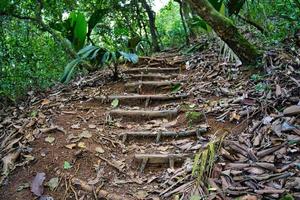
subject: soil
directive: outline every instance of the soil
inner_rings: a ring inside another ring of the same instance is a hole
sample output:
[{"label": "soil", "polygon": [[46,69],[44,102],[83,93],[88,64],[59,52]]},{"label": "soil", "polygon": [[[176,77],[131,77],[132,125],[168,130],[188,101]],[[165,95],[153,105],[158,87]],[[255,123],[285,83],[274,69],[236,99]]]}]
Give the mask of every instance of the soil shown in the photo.
[{"label": "soil", "polygon": [[[212,90],[208,93],[202,93],[200,98],[195,93],[191,93],[188,99],[183,99],[172,101],[154,101],[145,107],[145,101],[130,101],[120,102],[117,109],[136,110],[153,110],[172,109],[179,105],[195,105],[186,110],[181,110],[175,118],[157,118],[151,119],[140,116],[129,118],[120,116],[113,118],[108,114],[113,108],[110,102],[102,102],[93,98],[101,95],[146,94],[169,94],[173,91],[169,87],[157,88],[137,88],[130,90],[123,85],[131,81],[130,77],[116,82],[110,82],[100,86],[78,88],[52,96],[50,95],[40,102],[30,107],[28,113],[35,111],[45,116],[44,121],[37,127],[29,127],[28,133],[33,133],[35,129],[51,125],[63,128],[65,133],[57,130],[36,136],[28,145],[33,151],[29,153],[36,159],[28,164],[17,168],[10,173],[0,190],[1,199],[11,200],[32,199],[38,199],[28,188],[18,191],[19,186],[23,183],[31,183],[37,172],[44,172],[46,176],[45,183],[54,177],[59,177],[59,185],[53,192],[46,186],[43,195],[48,195],[56,199],[95,199],[94,194],[72,185],[70,179],[75,177],[88,182],[94,180],[100,174],[93,187],[121,196],[125,199],[160,199],[159,193],[161,192],[159,185],[165,181],[166,174],[181,167],[184,162],[175,162],[175,169],[171,169],[169,164],[147,164],[144,171],[140,172],[141,162],[135,159],[135,154],[140,153],[158,154],[177,153],[195,153],[199,150],[184,150],[182,143],[206,144],[213,135],[222,136],[225,132],[234,133],[243,131],[248,125],[244,120],[246,118],[227,120],[219,120],[215,118],[225,112],[206,111],[205,108],[210,110],[217,104],[228,99],[228,95],[218,95]],[[202,134],[201,138],[194,137],[176,138],[163,138],[157,143],[155,138],[129,138],[123,143],[120,134],[130,131],[153,131],[168,130],[172,131],[189,130],[205,125],[209,126],[208,133]],[[187,92],[195,82],[186,82],[187,77],[192,77],[193,71],[182,70],[174,80],[185,81],[182,88],[178,93]],[[159,61],[155,60],[140,64],[140,66],[163,67],[168,60],[179,59],[178,56],[170,55]],[[91,137],[82,138],[72,142],[68,139],[72,134],[76,136],[84,132],[91,134]],[[186,112],[202,112],[200,119],[195,120],[188,119]],[[70,162],[72,168],[64,169],[64,161]],[[173,64],[172,67],[183,67],[184,61]],[[54,137],[55,141],[51,143],[44,141],[48,137]],[[246,70],[240,77],[248,78],[250,74]],[[228,80],[215,83],[221,85],[229,82]],[[65,147],[71,144],[76,144],[72,149]],[[237,80],[232,80],[230,84],[235,85]]]}]

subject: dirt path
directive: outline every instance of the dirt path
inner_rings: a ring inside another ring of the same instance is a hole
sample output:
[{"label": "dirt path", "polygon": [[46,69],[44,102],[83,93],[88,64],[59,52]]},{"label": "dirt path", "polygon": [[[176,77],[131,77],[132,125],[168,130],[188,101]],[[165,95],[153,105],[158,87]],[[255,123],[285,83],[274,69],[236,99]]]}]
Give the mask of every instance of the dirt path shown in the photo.
[{"label": "dirt path", "polygon": [[[46,182],[55,177],[59,177],[59,186],[52,192],[47,187],[44,193],[56,199],[74,199],[78,197],[85,199],[93,199],[94,195],[77,189],[75,185],[70,183],[71,177],[75,177],[87,182],[101,195],[101,191],[107,191],[108,195],[119,195],[121,199],[133,199],[158,198],[160,191],[157,183],[162,182],[166,173],[170,173],[183,164],[187,159],[191,159],[195,150],[185,151],[180,148],[183,144],[193,143],[204,133],[209,130],[204,122],[190,128],[186,122],[186,118],[179,105],[184,101],[188,102],[190,95],[182,89],[184,84],[178,76],[184,73],[181,63],[170,65],[168,59],[149,59],[146,63],[123,71],[126,77],[124,81],[109,84],[99,88],[89,88],[79,94],[81,96],[90,96],[89,101],[68,101],[68,93],[53,95],[47,98],[36,107],[38,112],[34,122],[40,124],[48,123],[65,131],[55,129],[29,135],[25,137],[38,137],[32,142],[30,155],[36,158],[32,163],[17,170],[9,177],[8,184],[0,194],[7,199],[32,199],[33,196],[29,189],[24,189],[19,192],[14,192],[23,184],[30,182],[37,172],[42,172],[46,174]],[[73,167],[64,170],[64,162],[68,163]]]},{"label": "dirt path", "polygon": [[[196,63],[210,62],[209,67],[195,70],[186,71],[185,66],[193,67],[193,63],[186,64],[184,58],[176,55],[168,54],[157,57],[141,59],[139,64],[123,69],[123,77],[121,81],[95,85],[88,87],[73,87],[52,93],[41,100],[33,104],[26,115],[18,115],[11,119],[15,131],[7,138],[5,154],[3,161],[7,160],[6,172],[11,171],[13,166],[17,167],[4,181],[4,186],[0,189],[0,194],[3,199],[34,199],[35,195],[30,190],[30,184],[37,173],[45,173],[43,197],[52,197],[56,199],[93,199],[97,198],[112,199],[171,199],[173,194],[184,191],[188,188],[192,188],[194,182],[191,178],[192,162],[195,154],[201,149],[205,148],[215,133],[221,135],[226,132],[235,133],[240,133],[250,124],[251,114],[257,114],[258,107],[254,99],[246,98],[242,99],[237,96],[250,89],[247,73],[237,79],[232,78],[236,73],[216,60],[216,64],[211,61],[211,52],[202,61],[198,59]],[[248,162],[246,153],[238,149],[238,155],[230,158],[229,163],[239,160]],[[91,78],[92,82],[103,81],[101,76],[96,75]],[[225,146],[222,152],[233,151]],[[244,194],[239,191],[235,191],[229,194]],[[236,136],[232,135],[233,140],[243,135]],[[221,158],[222,163],[228,156]],[[264,147],[257,147],[258,150],[264,149]],[[78,85],[85,81],[79,80]],[[235,145],[243,139],[239,139]]]}]

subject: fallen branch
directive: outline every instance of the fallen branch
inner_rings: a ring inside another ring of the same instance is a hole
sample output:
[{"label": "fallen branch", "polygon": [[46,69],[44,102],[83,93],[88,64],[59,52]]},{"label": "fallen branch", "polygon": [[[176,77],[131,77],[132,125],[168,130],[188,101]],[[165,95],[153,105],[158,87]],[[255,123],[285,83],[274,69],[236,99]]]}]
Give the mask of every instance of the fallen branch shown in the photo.
[{"label": "fallen branch", "polygon": [[[96,191],[97,196],[99,199],[114,200],[131,200],[123,196],[113,193],[109,192],[105,190],[100,190]],[[94,191],[94,187],[90,185],[86,182],[77,178],[72,178],[71,181],[72,184],[76,186],[78,186],[85,191],[93,193],[92,192]]]}]

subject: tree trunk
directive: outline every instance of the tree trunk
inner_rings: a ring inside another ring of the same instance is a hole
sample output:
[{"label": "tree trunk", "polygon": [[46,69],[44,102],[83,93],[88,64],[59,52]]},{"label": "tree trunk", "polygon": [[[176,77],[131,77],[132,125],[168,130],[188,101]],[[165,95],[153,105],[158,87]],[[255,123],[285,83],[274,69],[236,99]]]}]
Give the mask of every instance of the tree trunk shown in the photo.
[{"label": "tree trunk", "polygon": [[190,42],[189,41],[189,37],[187,28],[186,23],[186,21],[184,17],[183,7],[183,3],[182,0],[175,0],[178,4],[179,2],[179,9],[182,23],[186,38],[186,43],[188,46]]},{"label": "tree trunk", "polygon": [[234,51],[244,64],[253,64],[257,62],[257,60],[260,56],[260,52],[256,48],[256,47],[252,45],[239,33],[237,28],[233,24],[230,20],[214,9],[212,5],[206,0],[187,0],[195,10],[199,16],[201,16],[215,31],[222,40],[227,43],[228,46]]},{"label": "tree trunk", "polygon": [[146,11],[149,19],[149,24],[150,30],[152,41],[153,46],[153,50],[156,52],[160,51],[160,49],[158,41],[158,37],[155,25],[155,14],[152,10],[150,6],[146,1],[147,0],[142,0],[142,4]]}]

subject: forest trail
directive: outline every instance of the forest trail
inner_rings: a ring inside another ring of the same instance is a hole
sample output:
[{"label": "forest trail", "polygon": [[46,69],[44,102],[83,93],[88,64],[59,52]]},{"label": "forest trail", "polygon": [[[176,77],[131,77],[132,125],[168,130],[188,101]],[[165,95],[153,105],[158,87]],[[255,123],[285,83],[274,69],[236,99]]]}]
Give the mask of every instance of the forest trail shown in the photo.
[{"label": "forest trail", "polygon": [[[274,171],[274,158],[268,157],[271,151],[280,151],[279,156],[285,152],[281,148],[287,148],[282,140],[274,139],[277,145],[270,150],[269,140],[264,140],[262,135],[254,132],[255,144],[251,151],[246,150],[246,145],[251,146],[254,139],[242,131],[253,131],[264,127],[261,121],[249,120],[260,111],[254,98],[240,98],[240,95],[249,90],[249,73],[237,70],[228,64],[220,62],[212,52],[205,52],[200,55],[189,58],[172,53],[162,53],[155,57],[143,57],[138,64],[122,67],[122,81],[104,83],[104,73],[100,73],[78,80],[70,88],[60,88],[32,104],[26,115],[20,115],[14,125],[17,130],[11,138],[10,146],[19,145],[22,150],[8,154],[8,168],[18,160],[18,166],[7,178],[0,194],[5,199],[33,199],[35,192],[40,192],[46,197],[57,199],[94,199],[98,198],[111,199],[173,199],[172,195],[193,190],[196,194],[203,194],[205,190],[196,185],[191,173],[195,154],[200,150],[205,148],[218,137],[231,133],[230,139],[225,142],[221,152],[221,163],[216,165],[213,170],[213,177],[208,180],[220,194],[220,188],[227,184],[227,191],[232,196],[245,194],[255,186],[261,194],[276,195],[284,193],[283,189],[258,189],[255,183],[265,184],[270,180],[296,176],[296,174],[286,174],[282,171]],[[248,181],[249,187],[238,185],[245,184],[239,173],[242,166],[257,177],[256,182]],[[45,174],[45,190],[41,192],[41,185],[36,185],[36,191],[32,193],[30,187],[33,178],[41,179]],[[230,185],[227,176],[233,176],[234,185]],[[222,169],[226,176],[221,176],[222,184],[218,180]],[[259,177],[270,170],[270,177]],[[196,67],[199,63],[207,67]],[[296,163],[297,156],[292,159]],[[240,189],[245,188],[246,193]]]}]

